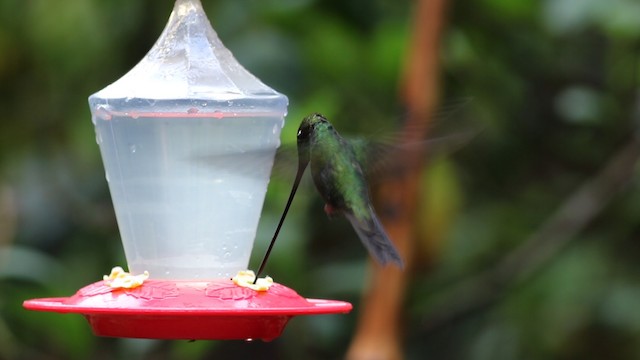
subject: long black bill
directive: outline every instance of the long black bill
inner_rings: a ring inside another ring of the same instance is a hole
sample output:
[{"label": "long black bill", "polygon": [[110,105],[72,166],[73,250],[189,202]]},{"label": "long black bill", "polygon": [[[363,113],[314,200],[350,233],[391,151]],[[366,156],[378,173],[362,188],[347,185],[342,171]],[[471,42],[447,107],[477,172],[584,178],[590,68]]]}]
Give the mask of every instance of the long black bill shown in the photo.
[{"label": "long black bill", "polygon": [[259,268],[254,280],[254,284],[255,284],[259,276],[263,271],[279,233],[287,214],[300,182],[307,165],[307,163],[299,163],[297,172],[291,192],[280,220],[275,232]]}]

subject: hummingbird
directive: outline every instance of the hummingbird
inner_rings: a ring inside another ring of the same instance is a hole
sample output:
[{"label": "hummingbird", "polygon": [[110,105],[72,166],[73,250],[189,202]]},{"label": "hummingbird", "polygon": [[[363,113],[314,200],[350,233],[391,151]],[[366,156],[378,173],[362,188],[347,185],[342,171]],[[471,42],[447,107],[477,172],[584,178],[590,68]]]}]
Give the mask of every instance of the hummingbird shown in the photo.
[{"label": "hummingbird", "polygon": [[322,114],[314,113],[304,118],[298,130],[297,135],[298,168],[291,192],[273,237],[256,275],[256,280],[263,270],[306,168],[310,166],[313,182],[325,203],[324,210],[329,217],[344,216],[351,224],[363,244],[373,258],[382,265],[392,263],[403,269],[403,262],[397,250],[387,235],[376,214],[371,202],[363,164],[365,160],[353,146],[339,134],[332,124]]}]

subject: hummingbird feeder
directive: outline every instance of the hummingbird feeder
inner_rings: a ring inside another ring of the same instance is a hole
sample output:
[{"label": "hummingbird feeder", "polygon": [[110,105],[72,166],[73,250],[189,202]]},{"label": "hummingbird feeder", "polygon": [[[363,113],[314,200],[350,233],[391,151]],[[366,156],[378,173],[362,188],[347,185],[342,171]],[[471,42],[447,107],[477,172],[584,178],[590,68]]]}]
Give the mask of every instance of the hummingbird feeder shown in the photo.
[{"label": "hummingbird feeder", "polygon": [[71,297],[25,300],[24,307],[30,310],[83,314],[97,336],[169,339],[256,339],[271,340],[278,337],[292,316],[350,312],[351,303],[331,300],[307,299],[268,277],[254,283],[253,272],[242,271],[247,268],[288,102],[287,97],[268,87],[240,65],[222,43],[208,21],[199,0],[177,0],[163,33],[145,57],[122,78],[89,97],[89,103],[130,274],[117,267],[102,280],[84,287]]}]

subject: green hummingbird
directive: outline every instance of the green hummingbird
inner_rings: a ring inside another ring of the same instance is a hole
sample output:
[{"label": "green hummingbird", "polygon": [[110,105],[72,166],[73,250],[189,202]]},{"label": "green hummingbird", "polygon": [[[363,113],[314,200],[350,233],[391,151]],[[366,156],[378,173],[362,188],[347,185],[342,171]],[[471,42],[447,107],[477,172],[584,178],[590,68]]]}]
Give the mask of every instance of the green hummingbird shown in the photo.
[{"label": "green hummingbird", "polygon": [[314,113],[304,118],[297,133],[298,169],[289,198],[273,237],[256,275],[256,280],[263,270],[306,168],[310,166],[313,181],[318,191],[325,202],[324,209],[328,216],[343,215],[350,222],[361,241],[372,257],[381,264],[393,263],[403,269],[403,262],[397,250],[385,232],[377,217],[371,202],[363,165],[365,159],[357,154],[356,149],[339,134],[328,120],[320,114]]}]

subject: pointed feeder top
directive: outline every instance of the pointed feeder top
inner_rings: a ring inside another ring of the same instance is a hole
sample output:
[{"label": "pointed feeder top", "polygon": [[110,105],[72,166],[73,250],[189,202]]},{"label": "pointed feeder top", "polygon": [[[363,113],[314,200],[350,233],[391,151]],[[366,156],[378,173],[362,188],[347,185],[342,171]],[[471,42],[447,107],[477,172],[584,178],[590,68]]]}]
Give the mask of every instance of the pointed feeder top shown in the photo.
[{"label": "pointed feeder top", "polygon": [[102,90],[91,96],[90,100],[131,98],[160,100],[189,99],[212,101],[225,101],[225,106],[240,107],[246,112],[245,105],[242,101],[228,104],[228,101],[252,99],[252,105],[259,99],[262,104],[251,109],[258,112],[268,108],[270,113],[279,112],[285,115],[288,102],[286,97],[266,85],[248,71],[236,60],[231,52],[225,47],[212,27],[199,0],[177,0],[166,26],[161,35],[152,48],[141,61],[124,76]]}]

